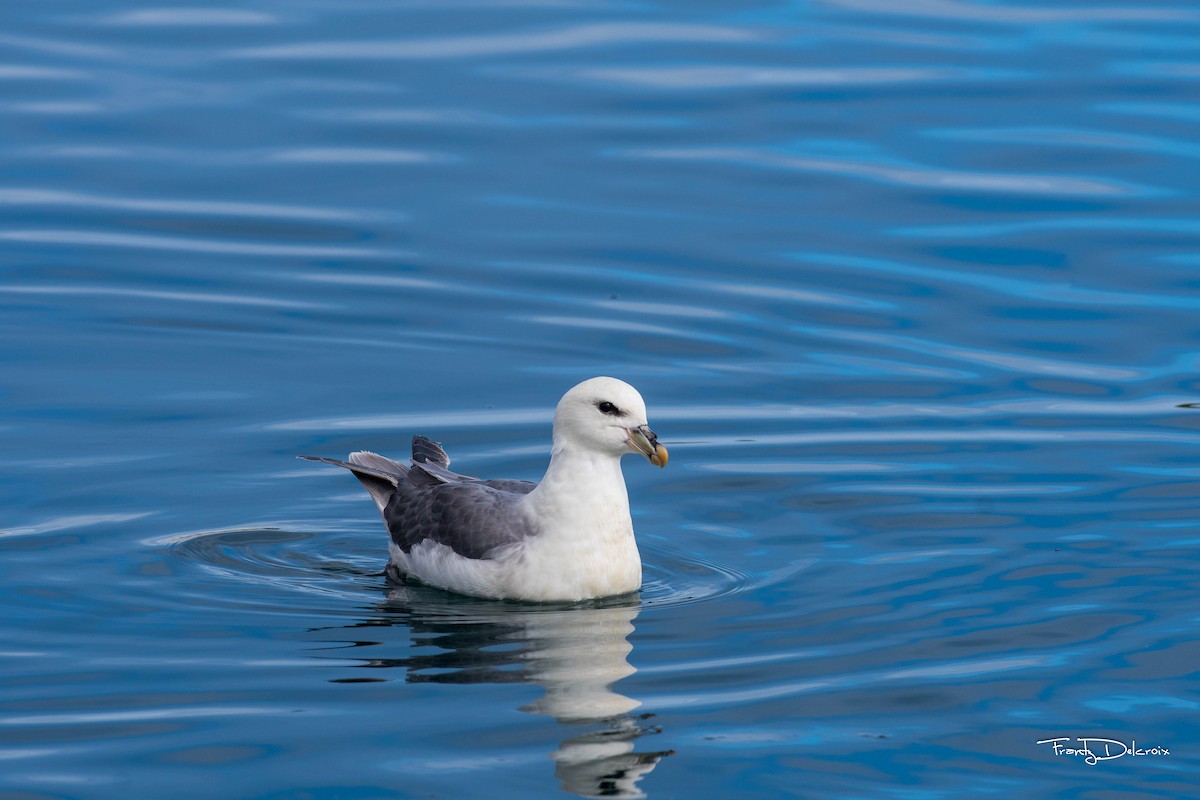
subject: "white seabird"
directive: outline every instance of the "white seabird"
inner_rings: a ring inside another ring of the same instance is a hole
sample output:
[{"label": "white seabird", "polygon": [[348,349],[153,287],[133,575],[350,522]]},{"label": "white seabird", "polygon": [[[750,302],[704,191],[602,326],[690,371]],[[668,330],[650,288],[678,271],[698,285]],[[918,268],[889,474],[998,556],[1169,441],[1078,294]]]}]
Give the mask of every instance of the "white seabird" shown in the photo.
[{"label": "white seabird", "polygon": [[594,377],[575,386],[560,399],[554,415],[552,457],[540,483],[517,480],[483,480],[449,471],[450,459],[440,445],[422,436],[414,436],[412,462],[408,466],[368,451],[351,453],[348,462],[309,456],[303,458],[349,468],[372,496],[390,534],[388,574],[397,578],[411,577],[438,588],[480,597],[534,601],[581,600],[633,592],[641,586],[641,561],[634,535],[620,459],[625,453],[638,452],[659,467],[665,466],[669,455],[648,426],[645,403],[634,387],[612,377]]}]

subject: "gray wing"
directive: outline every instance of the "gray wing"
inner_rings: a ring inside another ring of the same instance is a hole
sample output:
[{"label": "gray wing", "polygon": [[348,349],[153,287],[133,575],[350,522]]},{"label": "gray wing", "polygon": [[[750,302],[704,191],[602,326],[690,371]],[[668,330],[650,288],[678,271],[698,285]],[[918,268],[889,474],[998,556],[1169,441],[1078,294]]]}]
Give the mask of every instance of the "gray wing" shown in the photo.
[{"label": "gray wing", "polygon": [[486,558],[498,548],[514,543],[534,534],[518,511],[518,500],[537,486],[533,482],[517,480],[483,480],[449,471],[450,458],[438,443],[419,435],[413,437],[413,454],[411,467],[367,451],[352,452],[348,462],[309,456],[302,458],[343,467],[352,471],[372,496],[381,512],[392,541],[406,553],[419,542],[430,540],[445,545],[461,556],[474,559]]},{"label": "gray wing", "polygon": [[397,488],[382,515],[392,540],[405,553],[423,541],[430,540],[449,547],[458,555],[473,559],[489,558],[498,548],[518,542],[535,534],[517,508],[519,500],[537,485],[527,481],[480,481],[470,479],[454,483],[407,481]]},{"label": "gray wing", "polygon": [[431,463],[445,468],[449,468],[450,458],[439,442],[435,442],[421,435],[414,435],[412,442],[412,462],[417,463]]},{"label": "gray wing", "polygon": [[419,435],[414,435],[412,442],[412,461],[415,472],[412,476],[413,482],[440,483],[452,483],[478,481],[476,477],[455,473],[448,469],[450,458],[439,443]]}]

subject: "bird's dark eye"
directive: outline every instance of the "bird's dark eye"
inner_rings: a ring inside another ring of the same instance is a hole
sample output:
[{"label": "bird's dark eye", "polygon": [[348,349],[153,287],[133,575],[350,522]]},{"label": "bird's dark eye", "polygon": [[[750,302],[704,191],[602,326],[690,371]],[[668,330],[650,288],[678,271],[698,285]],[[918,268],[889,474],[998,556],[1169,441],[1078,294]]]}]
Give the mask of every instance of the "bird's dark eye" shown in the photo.
[{"label": "bird's dark eye", "polygon": [[597,405],[599,411],[607,415],[619,416],[622,412],[612,403],[608,401],[600,401]]}]

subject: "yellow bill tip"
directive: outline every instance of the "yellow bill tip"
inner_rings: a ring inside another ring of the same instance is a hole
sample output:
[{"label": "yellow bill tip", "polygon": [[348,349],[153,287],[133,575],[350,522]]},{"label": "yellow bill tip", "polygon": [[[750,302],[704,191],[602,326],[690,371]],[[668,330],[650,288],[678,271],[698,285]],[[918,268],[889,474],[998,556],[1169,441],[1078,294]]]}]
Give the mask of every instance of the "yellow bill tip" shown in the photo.
[{"label": "yellow bill tip", "polygon": [[650,462],[656,466],[661,468],[666,466],[669,456],[667,448],[660,444],[656,444],[654,453],[649,458]]}]

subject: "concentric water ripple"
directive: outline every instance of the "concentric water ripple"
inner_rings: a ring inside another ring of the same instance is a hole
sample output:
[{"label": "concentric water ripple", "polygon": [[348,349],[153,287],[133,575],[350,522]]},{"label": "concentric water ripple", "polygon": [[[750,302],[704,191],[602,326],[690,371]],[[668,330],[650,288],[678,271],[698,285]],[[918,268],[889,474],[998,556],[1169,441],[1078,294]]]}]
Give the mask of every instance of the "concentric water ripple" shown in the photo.
[{"label": "concentric water ripple", "polygon": [[[196,570],[210,577],[177,581],[185,586],[189,600],[244,608],[277,609],[291,613],[296,611],[297,595],[360,603],[365,592],[383,583],[383,565],[387,557],[372,559],[371,554],[345,549],[356,544],[355,538],[329,530],[299,529],[290,525],[275,527],[244,527],[173,534],[152,538],[144,543],[158,550],[181,570]],[[240,585],[251,590],[236,589]]]},{"label": "concentric water ripple", "polygon": [[[254,592],[223,591],[211,580],[204,582],[216,603],[226,603],[225,596],[238,593],[264,607],[292,608],[294,593],[329,596],[361,601],[364,594],[392,591],[383,572],[387,557],[382,533],[366,542],[362,536],[327,530],[300,530],[292,523],[275,527],[248,527],[180,533],[151,538],[145,542],[172,560],[228,582],[252,585]],[[787,580],[804,569],[804,562],[769,574],[754,574],[697,555],[643,548],[644,586],[631,600],[655,608],[711,601]],[[424,603],[445,593],[435,589],[418,590]],[[559,603],[546,605],[555,608],[574,606]],[[463,603],[451,599],[451,607],[461,607]]]}]

